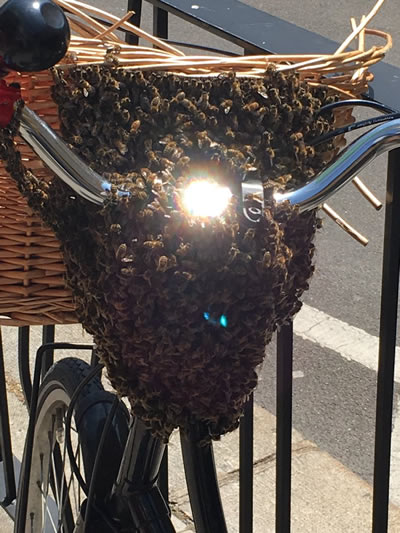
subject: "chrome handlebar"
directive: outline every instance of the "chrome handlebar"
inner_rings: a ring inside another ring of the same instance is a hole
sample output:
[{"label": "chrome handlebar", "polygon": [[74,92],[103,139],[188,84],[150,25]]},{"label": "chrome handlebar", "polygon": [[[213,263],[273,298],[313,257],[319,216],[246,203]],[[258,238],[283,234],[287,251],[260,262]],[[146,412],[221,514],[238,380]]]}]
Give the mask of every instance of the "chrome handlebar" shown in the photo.
[{"label": "chrome handlebar", "polygon": [[275,193],[275,198],[278,202],[286,200],[299,206],[300,210],[305,211],[321,206],[326,200],[350,181],[377,156],[392,149],[400,147],[400,119],[393,119],[370,130],[358,138],[336,156],[330,164],[308,183],[298,189],[284,193]]},{"label": "chrome handlebar", "polygon": [[21,113],[19,134],[51,171],[74,190],[78,195],[90,201],[99,205],[103,203],[105,197],[105,193],[111,189],[111,185],[100,175],[91,169],[80,157],[76,155],[54,130],[34,112],[24,105]]},{"label": "chrome handlebar", "polygon": [[[370,162],[377,156],[396,147],[400,147],[400,119],[394,119],[378,126],[359,137],[335,157],[333,161],[312,180],[298,189],[283,193],[276,192],[274,196],[277,202],[287,201],[305,211],[320,207],[326,200],[350,181]],[[80,157],[73,153],[64,141],[41,119],[31,110],[25,106],[22,111],[20,122],[20,135],[49,168],[55,174],[72,188],[78,195],[98,205],[102,204],[108,192],[111,188],[111,184],[100,175],[91,169]],[[119,194],[129,194],[121,190]]]}]

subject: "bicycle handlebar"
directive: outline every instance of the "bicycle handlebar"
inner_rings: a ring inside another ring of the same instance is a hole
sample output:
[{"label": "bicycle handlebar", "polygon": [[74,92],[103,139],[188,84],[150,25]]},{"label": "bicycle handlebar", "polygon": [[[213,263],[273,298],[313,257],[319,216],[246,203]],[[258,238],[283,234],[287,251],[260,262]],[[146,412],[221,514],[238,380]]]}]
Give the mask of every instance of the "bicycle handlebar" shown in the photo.
[{"label": "bicycle handlebar", "polygon": [[319,207],[330,197],[350,181],[368,164],[377,156],[394,148],[400,147],[400,119],[393,119],[368,131],[354,141],[333,159],[334,160],[311,181],[298,189],[284,193],[274,193],[275,200],[281,202],[286,200],[299,207],[302,212]]},{"label": "bicycle handlebar", "polygon": [[[367,132],[354,141],[333,159],[334,160],[311,181],[298,189],[283,193],[275,192],[274,197],[277,202],[289,201],[293,205],[297,205],[301,211],[307,211],[321,206],[326,200],[350,181],[363,168],[377,156],[389,150],[400,146],[400,119],[394,119],[376,127]],[[47,124],[28,108],[24,107],[21,114],[20,133],[22,138],[26,141],[49,168],[53,172],[66,183],[79,195],[96,204],[102,204],[107,193],[111,188],[111,184],[89,167],[79,156],[75,155],[67,145]],[[118,191],[122,194],[127,195],[127,191]]]},{"label": "bicycle handlebar", "polygon": [[78,195],[96,204],[102,204],[105,198],[105,193],[111,189],[111,184],[100,175],[93,170],[78,156],[71,150],[59,135],[44,121],[34,112],[24,105],[21,115],[19,132],[21,136],[52,172],[72,188]]}]

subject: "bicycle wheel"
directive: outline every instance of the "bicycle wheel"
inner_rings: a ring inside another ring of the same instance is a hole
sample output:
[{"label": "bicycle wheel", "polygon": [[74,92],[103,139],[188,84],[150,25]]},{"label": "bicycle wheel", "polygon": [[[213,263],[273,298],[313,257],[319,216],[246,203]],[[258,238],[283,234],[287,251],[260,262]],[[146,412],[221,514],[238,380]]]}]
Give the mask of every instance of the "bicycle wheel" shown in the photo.
[{"label": "bicycle wheel", "polygon": [[[65,433],[65,418],[73,393],[92,368],[80,359],[66,358],[54,364],[45,376],[39,392],[32,458],[28,479],[20,479],[19,490],[28,483],[27,505],[26,512],[16,510],[16,532],[32,533],[51,532],[72,533],[86,499],[98,446],[107,417],[115,397],[113,394],[105,391],[98,376],[91,379],[82,389],[73,408],[73,416],[70,433],[74,459],[75,470],[71,465],[67,451]],[[115,414],[102,454],[107,458],[96,476],[94,496],[94,502],[99,506],[110,490],[117,474],[128,430],[128,411],[120,405]],[[26,457],[25,452],[21,471],[23,476]]]}]

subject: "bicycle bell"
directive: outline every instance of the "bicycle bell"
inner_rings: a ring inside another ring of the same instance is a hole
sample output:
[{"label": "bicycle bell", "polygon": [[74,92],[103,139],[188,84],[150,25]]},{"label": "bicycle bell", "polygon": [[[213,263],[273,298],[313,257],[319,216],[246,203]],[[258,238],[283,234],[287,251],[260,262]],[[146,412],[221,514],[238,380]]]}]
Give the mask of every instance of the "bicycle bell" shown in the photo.
[{"label": "bicycle bell", "polygon": [[4,76],[8,69],[24,72],[31,72],[43,70],[51,67],[61,60],[67,51],[70,39],[70,30],[68,22],[62,9],[50,0],[8,0],[0,9],[0,54],[1,60],[0,67]]}]

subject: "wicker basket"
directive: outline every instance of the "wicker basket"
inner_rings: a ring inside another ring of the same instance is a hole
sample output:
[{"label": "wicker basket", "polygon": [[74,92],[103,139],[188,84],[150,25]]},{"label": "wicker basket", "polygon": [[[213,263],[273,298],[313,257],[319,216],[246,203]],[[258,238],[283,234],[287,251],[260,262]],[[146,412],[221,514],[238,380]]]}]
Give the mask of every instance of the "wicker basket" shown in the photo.
[{"label": "wicker basket", "polygon": [[[129,13],[121,20],[95,8],[72,1],[57,0],[58,4],[64,8],[70,17],[71,26],[75,33],[72,39],[69,53],[62,66],[66,68],[81,64],[100,64],[106,62],[117,62],[121,67],[145,70],[165,70],[188,76],[211,76],[233,71],[242,76],[260,76],[271,61],[283,70],[294,69],[300,73],[300,77],[315,86],[323,85],[340,95],[356,97],[363,92],[372,76],[367,67],[380,60],[391,45],[391,37],[383,32],[366,29],[366,25],[379,8],[382,0],[358,26],[353,22],[353,32],[334,55],[296,56],[251,56],[231,58],[190,57],[128,23]],[[77,322],[71,292],[64,286],[64,266],[59,243],[51,230],[43,226],[41,220],[31,212],[12,179],[8,175],[3,161],[0,172],[0,204],[1,208],[0,229],[0,324],[17,326],[47,324],[64,324]],[[28,75],[11,74],[6,81],[20,83],[25,103],[55,129],[59,129],[58,110],[51,97],[53,74],[50,70]],[[21,139],[17,139],[17,145],[26,167],[39,177],[50,179],[52,175],[32,151]],[[120,27],[139,35],[158,48],[127,45],[111,32]],[[385,38],[386,45],[365,50],[364,45],[365,33]],[[346,108],[337,113],[336,121],[339,125],[351,122],[351,108]],[[344,52],[348,44],[358,38],[358,51]],[[109,23],[105,26],[98,22],[99,18]]]}]

